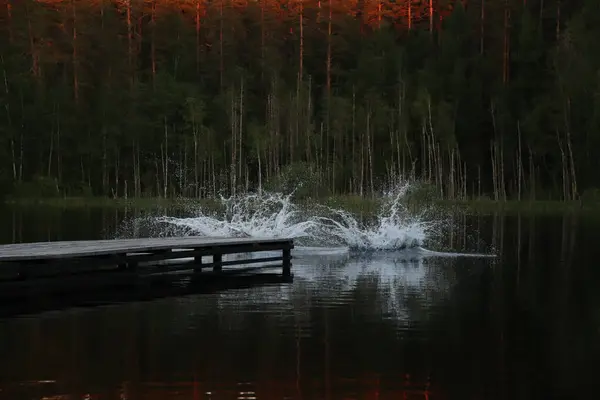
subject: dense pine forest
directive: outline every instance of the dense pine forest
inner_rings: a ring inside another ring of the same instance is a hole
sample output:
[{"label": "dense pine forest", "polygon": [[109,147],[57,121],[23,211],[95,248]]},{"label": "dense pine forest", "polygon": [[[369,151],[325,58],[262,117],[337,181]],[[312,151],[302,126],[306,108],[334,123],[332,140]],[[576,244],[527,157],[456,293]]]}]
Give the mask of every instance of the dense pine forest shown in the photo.
[{"label": "dense pine forest", "polygon": [[596,49],[600,35],[600,1],[594,0],[70,0],[0,0],[0,193],[27,196],[72,196],[91,195],[116,197],[171,196],[206,197],[255,189],[287,179],[307,181],[316,195],[347,194],[369,195],[391,180],[403,177],[429,182],[443,198],[460,199],[484,196],[496,199],[576,199],[600,186],[600,53]]}]

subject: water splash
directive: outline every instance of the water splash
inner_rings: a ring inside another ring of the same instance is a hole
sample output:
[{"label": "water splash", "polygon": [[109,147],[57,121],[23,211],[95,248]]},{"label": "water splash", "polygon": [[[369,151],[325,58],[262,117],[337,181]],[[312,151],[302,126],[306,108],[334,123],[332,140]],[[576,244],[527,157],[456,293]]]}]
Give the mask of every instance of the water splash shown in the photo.
[{"label": "water splash", "polygon": [[329,234],[338,238],[353,251],[362,251],[399,250],[422,246],[427,239],[437,232],[443,221],[439,220],[427,219],[427,214],[429,210],[425,209],[417,214],[411,213],[405,205],[404,200],[412,187],[406,183],[393,188],[382,195],[380,208],[371,223],[362,223],[350,213],[342,209],[330,210],[336,217],[319,219],[328,227],[324,230]]},{"label": "water splash", "polygon": [[200,208],[195,210],[192,217],[182,218],[166,216],[156,218],[152,221],[163,235],[183,235],[219,237],[231,237],[294,238],[297,247],[344,247],[352,251],[366,252],[370,251],[393,250],[420,247],[435,233],[441,222],[426,218],[426,211],[413,215],[403,203],[411,187],[409,184],[401,184],[388,191],[379,199],[380,205],[379,211],[371,218],[360,218],[346,210],[329,207],[321,204],[303,205],[294,202],[292,193],[288,194],[278,193],[244,194],[220,199],[221,212],[210,212]]},{"label": "water splash", "polygon": [[292,200],[293,193],[287,195],[280,193],[265,193],[261,194],[252,194],[238,195],[227,198],[221,197],[220,201],[223,212],[206,212],[201,209],[196,210],[194,216],[186,218],[168,217],[160,217],[155,219],[156,224],[165,224],[167,229],[173,233],[184,235],[219,237],[247,237],[278,238],[283,237],[297,239],[312,237],[312,232],[318,229],[319,223],[316,218],[305,218],[301,210]]}]

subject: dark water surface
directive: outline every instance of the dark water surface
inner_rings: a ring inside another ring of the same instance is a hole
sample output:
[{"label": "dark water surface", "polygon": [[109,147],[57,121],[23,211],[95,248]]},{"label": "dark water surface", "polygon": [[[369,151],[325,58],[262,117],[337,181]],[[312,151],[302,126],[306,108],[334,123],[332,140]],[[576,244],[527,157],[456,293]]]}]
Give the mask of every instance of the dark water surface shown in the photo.
[{"label": "dark water surface", "polygon": [[[354,259],[338,255],[303,255],[294,260],[294,282],[121,304],[60,310],[0,319],[0,399],[451,399],[533,399],[576,398],[596,386],[600,357],[600,242],[597,238],[600,221],[566,214],[558,217],[504,217],[460,218],[440,246],[470,252],[495,251],[498,258],[405,258],[400,254]],[[50,209],[0,209],[0,242],[110,238],[130,213],[106,209],[58,211]]]}]

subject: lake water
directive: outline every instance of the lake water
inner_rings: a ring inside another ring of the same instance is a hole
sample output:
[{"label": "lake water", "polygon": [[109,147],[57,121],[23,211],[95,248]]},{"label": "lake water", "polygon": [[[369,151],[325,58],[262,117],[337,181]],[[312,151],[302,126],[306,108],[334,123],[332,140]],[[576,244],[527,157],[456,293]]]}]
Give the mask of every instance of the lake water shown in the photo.
[{"label": "lake water", "polygon": [[[294,261],[292,282],[119,304],[64,309],[0,319],[0,399],[469,399],[532,399],[575,398],[595,387],[600,359],[600,249],[597,238],[600,222],[592,218],[570,215],[547,217],[497,215],[488,217],[459,217],[436,247],[463,252],[496,253],[499,257],[405,257],[400,253],[366,256],[300,254]],[[4,243],[27,241],[111,238],[132,214],[112,209],[83,209],[63,210],[39,208],[0,209],[0,241]]]}]

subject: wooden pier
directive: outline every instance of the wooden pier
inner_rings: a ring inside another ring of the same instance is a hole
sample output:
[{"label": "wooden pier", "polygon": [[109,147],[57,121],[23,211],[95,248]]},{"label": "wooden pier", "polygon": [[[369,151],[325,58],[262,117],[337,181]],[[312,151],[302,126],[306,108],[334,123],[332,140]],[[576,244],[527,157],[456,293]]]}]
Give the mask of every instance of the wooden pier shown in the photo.
[{"label": "wooden pier", "polygon": [[[20,289],[45,288],[58,286],[64,289],[80,286],[82,279],[89,283],[103,285],[130,283],[144,277],[157,277],[182,273],[192,274],[200,279],[208,274],[218,275],[246,273],[255,269],[246,267],[251,264],[259,264],[282,268],[282,277],[291,276],[291,251],[294,246],[292,239],[218,238],[190,237],[170,237],[164,238],[125,239],[86,241],[41,242],[0,245],[0,297],[9,293],[18,293]],[[281,252],[281,255],[275,255],[256,257],[258,252]],[[224,256],[231,259],[224,260]]]}]

